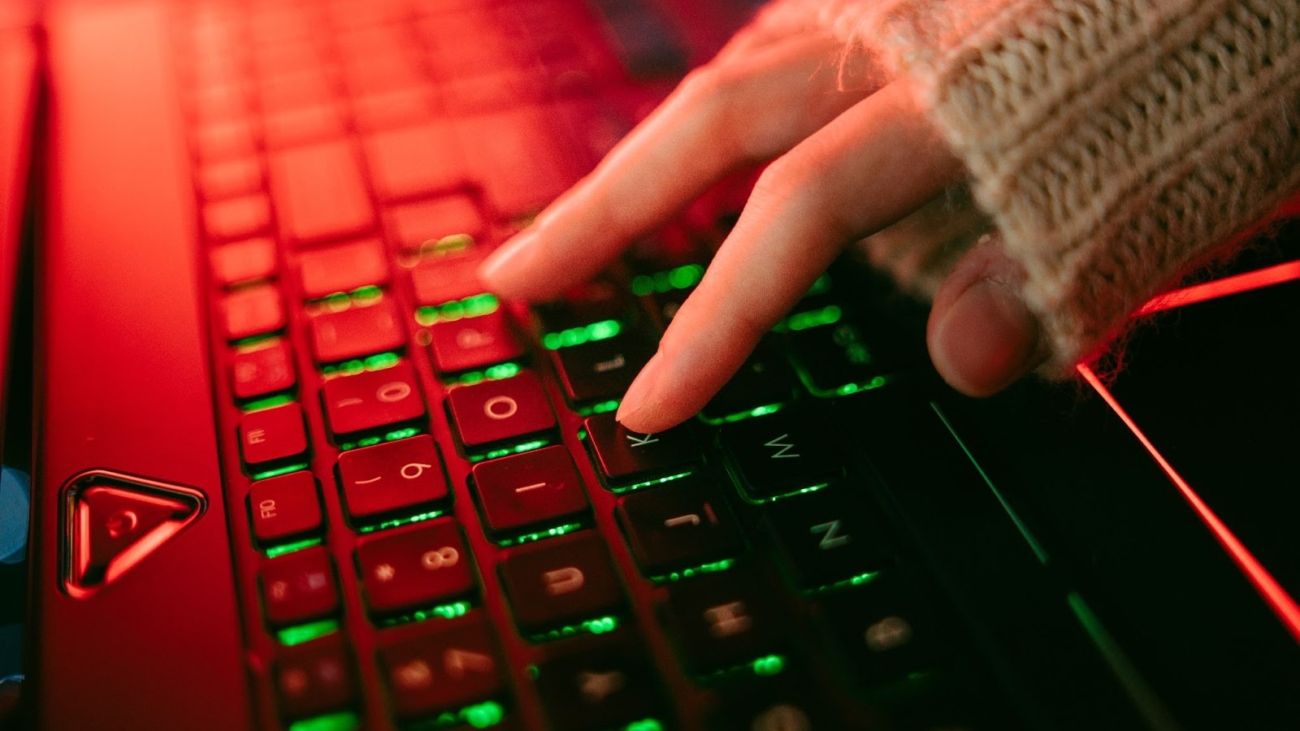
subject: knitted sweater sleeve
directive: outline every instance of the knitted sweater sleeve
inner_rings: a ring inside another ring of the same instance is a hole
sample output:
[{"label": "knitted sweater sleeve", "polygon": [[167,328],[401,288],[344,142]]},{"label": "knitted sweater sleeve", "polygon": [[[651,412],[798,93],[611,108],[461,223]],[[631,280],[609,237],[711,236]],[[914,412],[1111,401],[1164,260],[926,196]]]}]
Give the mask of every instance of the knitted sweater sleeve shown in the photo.
[{"label": "knitted sweater sleeve", "polygon": [[1046,370],[1059,375],[1115,336],[1133,310],[1214,249],[1269,214],[1300,185],[1300,3],[1295,0],[780,0],[767,12],[767,22],[817,24],[842,36],[851,52],[873,52],[890,73],[914,77],[931,119],[968,168],[974,200],[993,221],[1005,252],[1024,267],[1023,298],[1041,320],[1053,357]]}]

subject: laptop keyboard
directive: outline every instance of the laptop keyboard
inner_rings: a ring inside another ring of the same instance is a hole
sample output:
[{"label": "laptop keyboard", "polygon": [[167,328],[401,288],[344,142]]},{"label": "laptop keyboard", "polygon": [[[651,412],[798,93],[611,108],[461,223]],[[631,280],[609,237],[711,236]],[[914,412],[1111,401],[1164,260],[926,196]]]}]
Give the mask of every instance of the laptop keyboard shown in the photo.
[{"label": "laptop keyboard", "polygon": [[176,6],[174,31],[212,306],[211,338],[231,530],[258,723],[293,731],[468,728],[651,731],[662,729],[974,729],[987,714],[968,702],[977,693],[956,670],[962,645],[871,496],[870,481],[847,464],[830,421],[832,400],[896,388],[907,360],[870,340],[827,275],[695,420],[658,435],[631,434],[613,420],[618,401],[698,277],[730,209],[677,227],[613,272],[558,302],[528,311],[483,292],[472,275],[482,256],[577,179],[662,90],[653,79],[685,68],[682,42],[650,5],[610,1],[594,7],[564,0],[191,2]]}]

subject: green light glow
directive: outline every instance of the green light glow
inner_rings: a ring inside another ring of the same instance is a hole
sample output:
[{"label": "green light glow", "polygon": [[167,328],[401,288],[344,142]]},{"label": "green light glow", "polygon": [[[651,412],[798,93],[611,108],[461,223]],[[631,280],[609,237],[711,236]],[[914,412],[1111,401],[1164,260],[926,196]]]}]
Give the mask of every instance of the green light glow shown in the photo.
[{"label": "green light glow", "polygon": [[569,523],[542,531],[530,533],[514,537],[502,539],[496,542],[501,546],[513,546],[545,539],[548,538],[561,536],[579,529],[583,527],[580,523]]},{"label": "green light glow", "polygon": [[347,375],[353,375],[366,371],[377,371],[396,366],[400,361],[400,357],[397,353],[388,352],[374,355],[361,359],[356,359],[335,364],[322,366],[320,370],[323,377],[328,378]]},{"label": "green light glow", "polygon": [[572,328],[556,333],[549,333],[543,336],[542,342],[545,348],[552,350],[613,338],[621,332],[622,326],[617,320],[604,320],[581,327]]},{"label": "green light glow", "polygon": [[465,385],[476,383],[486,380],[500,380],[512,377],[518,374],[521,370],[519,365],[515,363],[502,363],[480,371],[470,371],[450,379],[450,383]]},{"label": "green light glow", "polygon": [[773,654],[756,659],[752,661],[714,671],[697,677],[696,680],[704,684],[712,684],[722,681],[729,681],[738,677],[753,675],[766,677],[776,675],[784,671],[786,664],[786,658],[781,655]]},{"label": "green light glow", "polygon": [[340,626],[338,620],[323,620],[316,622],[287,628],[277,632],[277,637],[280,643],[285,646],[292,646],[304,643],[337,632]]},{"label": "green light glow", "polygon": [[1121,682],[1127,694],[1151,728],[1163,731],[1180,728],[1178,722],[1164,705],[1159,696],[1142,675],[1122,647],[1078,592],[1069,592],[1067,601],[1080,624],[1099,651],[1115,677]]},{"label": "green light glow", "polygon": [[696,286],[705,274],[705,267],[699,264],[688,264],[671,270],[663,271],[650,275],[639,275],[632,280],[631,287],[634,294],[642,296],[654,293],[664,293],[674,290],[684,290]]},{"label": "green light glow", "polygon": [[352,731],[360,727],[361,722],[359,717],[356,713],[344,711],[315,717],[294,722],[288,727],[288,731]]},{"label": "green light glow", "polygon": [[612,616],[607,616],[583,621],[583,622],[554,629],[547,632],[530,636],[530,641],[537,643],[548,642],[584,634],[599,635],[614,631],[620,624],[619,618]]},{"label": "green light glow", "polygon": [[620,493],[628,492],[662,484],[684,478],[693,474],[693,471],[686,471],[681,473],[636,483],[626,486],[616,486],[611,488],[611,492]]},{"label": "green light glow", "polygon": [[452,619],[463,616],[473,608],[472,604],[466,601],[458,601],[447,604],[440,605],[425,609],[413,611],[402,615],[383,619],[380,623],[384,628],[415,622],[420,622],[436,618],[443,619]]},{"label": "green light glow", "polygon": [[731,423],[742,420],[766,415],[780,411],[787,404],[783,403],[778,403],[758,407],[749,411],[729,415],[719,418],[710,418],[706,417],[702,414],[697,415],[699,419],[707,424],[715,426],[727,423]]},{"label": "green light glow", "polygon": [[813,284],[804,296],[806,298],[820,295],[829,292],[832,288],[832,283],[829,274],[823,273]]},{"label": "green light glow", "polygon": [[422,434],[418,428],[407,428],[390,432],[384,435],[383,440],[386,441],[395,441],[412,437]]},{"label": "green light glow", "polygon": [[633,722],[624,727],[623,731],[663,731],[664,727],[660,722],[655,719],[645,719]]},{"label": "green light glow", "polygon": [[291,553],[322,544],[321,538],[311,538],[292,543],[271,547],[266,550],[266,554],[268,558],[273,558]]},{"label": "green light glow", "polygon": [[291,395],[283,394],[250,402],[244,405],[242,409],[245,413],[264,410],[294,402],[297,400]]},{"label": "green light glow", "polygon": [[770,676],[778,674],[784,670],[785,665],[785,661],[783,657],[779,655],[771,655],[754,660],[751,664],[751,668],[756,675],[763,676]]},{"label": "green light glow", "polygon": [[489,728],[499,725],[504,718],[505,711],[502,705],[494,701],[487,701],[462,708],[458,711],[446,711],[420,721],[402,726],[410,731],[435,731],[451,727],[462,728],[466,725],[478,729]]},{"label": "green light glow", "polygon": [[298,471],[309,469],[309,464],[305,463],[301,463],[272,469],[256,473],[252,475],[252,480],[262,480]]},{"label": "green light glow", "polygon": [[435,510],[411,516],[383,521],[375,525],[362,527],[358,529],[360,533],[364,534],[387,529],[434,519],[442,516],[445,512]]},{"label": "green light glow", "polygon": [[549,445],[549,440],[535,440],[511,447],[492,450],[486,453],[479,455],[474,455],[469,458],[471,462],[478,462],[486,460],[493,459],[538,449]]},{"label": "green light glow", "polygon": [[791,497],[816,492],[828,487],[830,483],[823,483],[807,487],[792,492],[769,496],[757,499],[751,497],[742,489],[740,492],[742,499],[751,504],[756,505],[766,504]]},{"label": "green light glow", "polygon": [[860,586],[869,583],[879,576],[880,572],[867,572],[849,578],[825,585],[809,590],[802,592],[806,596],[814,596],[829,593],[850,587]]},{"label": "green light glow", "polygon": [[258,335],[238,340],[232,342],[232,347],[239,352],[246,352],[255,351],[267,346],[270,341],[279,339],[279,335],[275,333]]},{"label": "green light glow", "polygon": [[702,574],[715,573],[728,570],[735,565],[735,559],[726,559],[714,562],[650,578],[653,583],[666,583],[675,582]]},{"label": "green light glow", "polygon": [[617,410],[620,404],[620,400],[609,400],[579,410],[580,415],[585,416],[589,416],[595,414],[605,413]]},{"label": "green light glow", "polygon": [[499,301],[494,295],[485,293],[472,296],[434,306],[426,306],[418,308],[415,315],[416,322],[422,325],[427,326],[440,322],[447,322],[489,314],[499,309]]},{"label": "green light glow", "polygon": [[830,305],[819,309],[790,315],[783,323],[785,329],[792,331],[799,331],[834,324],[840,321],[843,313],[840,307],[836,305]]}]

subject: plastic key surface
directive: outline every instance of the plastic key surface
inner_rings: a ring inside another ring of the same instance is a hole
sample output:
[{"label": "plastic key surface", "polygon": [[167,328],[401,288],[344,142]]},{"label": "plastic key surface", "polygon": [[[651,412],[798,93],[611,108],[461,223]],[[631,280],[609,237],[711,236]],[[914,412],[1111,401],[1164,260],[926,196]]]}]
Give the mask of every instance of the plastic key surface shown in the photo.
[{"label": "plastic key surface", "polygon": [[296,374],[289,343],[282,338],[269,341],[262,341],[238,350],[233,357],[232,368],[233,390],[236,399],[243,401],[258,398],[290,389],[296,385]]},{"label": "plastic key surface", "polygon": [[406,332],[400,320],[395,300],[389,297],[382,297],[377,301],[361,305],[355,304],[339,312],[328,311],[313,315],[310,319],[313,349],[318,363],[332,363],[399,349],[406,343]]},{"label": "plastic key surface", "polygon": [[323,521],[316,481],[310,472],[299,471],[255,482],[250,490],[249,501],[254,536],[261,542],[274,542],[299,535],[317,532],[321,529]]},{"label": "plastic key surface", "polygon": [[616,421],[614,413],[608,412],[589,417],[584,425],[599,470],[612,486],[619,487],[656,476],[679,472],[703,458],[698,443],[692,438],[689,423],[655,434],[642,434],[629,431]]},{"label": "plastic key surface", "polygon": [[419,389],[417,378],[409,362],[401,361],[392,367],[333,378],[326,381],[322,389],[322,396],[330,429],[337,436],[389,427],[418,419],[425,414],[424,402]]},{"label": "plastic key surface", "polygon": [[617,574],[603,539],[594,531],[584,531],[557,538],[524,545],[510,550],[498,568],[516,620],[523,631],[539,631],[617,610],[624,601]]},{"label": "plastic key surface", "polygon": [[343,638],[337,634],[299,646],[285,649],[275,664],[275,685],[281,715],[288,719],[303,719],[348,707],[356,701],[356,690],[351,657]]},{"label": "plastic key surface", "polygon": [[725,452],[728,466],[748,499],[758,501],[774,498],[824,486],[843,473],[843,467],[831,443],[831,435],[808,415],[797,411],[785,411],[724,425],[719,434],[719,440]]},{"label": "plastic key surface", "polygon": [[538,666],[536,684],[555,731],[596,731],[603,729],[623,727],[632,722],[653,717],[660,703],[654,690],[657,680],[645,651],[632,637],[620,634],[603,638],[597,643],[547,659]]},{"label": "plastic key surface", "polygon": [[553,429],[557,423],[538,376],[531,371],[523,371],[517,375],[506,379],[482,382],[452,389],[447,398],[449,410],[464,445],[470,450],[480,450],[490,445],[520,438]]},{"label": "plastic key surface", "polygon": [[667,616],[675,638],[678,651],[688,669],[696,674],[725,669],[772,653],[780,648],[787,628],[781,624],[773,606],[769,602],[763,580],[755,573],[741,567],[715,575],[697,577],[673,586],[669,593]]},{"label": "plastic key surface", "polygon": [[636,375],[654,353],[654,348],[649,344],[624,335],[612,338],[566,347],[551,352],[568,400],[575,405],[622,397]]},{"label": "plastic key surface", "polygon": [[363,520],[432,504],[447,499],[450,495],[441,460],[431,436],[421,435],[412,438],[389,442],[344,452],[339,458],[338,469],[348,515]]},{"label": "plastic key surface", "polygon": [[762,529],[773,546],[782,568],[796,589],[813,590],[883,570],[891,565],[893,558],[878,521],[871,518],[864,504],[849,501],[832,489],[782,501],[769,508],[761,522]]},{"label": "plastic key surface", "polygon": [[441,373],[452,373],[479,368],[521,357],[524,353],[523,345],[511,330],[505,312],[499,309],[493,312],[475,317],[436,322],[429,327],[431,338],[431,351],[435,368]]},{"label": "plastic key surface", "polygon": [[397,715],[404,720],[458,708],[499,695],[504,689],[496,641],[487,619],[482,612],[474,612],[460,619],[427,623],[428,633],[411,639],[393,640],[380,649],[380,664],[390,690]]},{"label": "plastic key surface", "polygon": [[387,614],[403,610],[423,608],[467,594],[476,587],[473,562],[458,524],[452,518],[441,518],[398,531],[385,532],[364,538],[357,550],[357,560],[370,609],[377,614]]},{"label": "plastic key surface", "polygon": [[348,143],[339,141],[281,150],[273,153],[270,159],[271,188],[276,205],[281,236],[290,245],[299,246],[368,233],[374,226],[374,217],[354,151]]},{"label": "plastic key surface", "polygon": [[264,563],[261,574],[263,604],[268,622],[277,627],[296,624],[331,615],[339,610],[339,597],[331,559],[324,547],[316,546],[272,559]]},{"label": "plastic key surface", "polygon": [[389,268],[386,254],[382,242],[376,239],[363,240],[313,248],[299,252],[297,257],[303,298],[309,300],[322,298],[337,293],[349,292],[365,286],[374,286],[386,284],[389,277]]},{"label": "plastic key surface", "polygon": [[215,281],[223,287],[271,277],[277,270],[277,261],[274,241],[267,238],[256,238],[220,245],[213,248],[209,256],[210,267]]},{"label": "plastic key surface", "polygon": [[749,415],[757,410],[783,406],[793,399],[796,383],[795,378],[780,348],[770,337],[763,339],[741,367],[714,397],[706,404],[701,413],[706,420],[713,422],[723,421],[733,417]]},{"label": "plastic key surface", "polygon": [[587,510],[588,504],[581,480],[566,447],[558,445],[482,462],[473,467],[473,479],[487,525],[494,532],[507,532],[533,525],[544,525],[574,516]]},{"label": "plastic key surface", "polygon": [[704,477],[690,476],[654,487],[634,492],[619,500],[617,515],[638,564],[644,573],[654,576],[672,570],[686,568],[732,557],[742,549],[741,537],[715,488]]},{"label": "plastic key surface", "polygon": [[240,428],[241,450],[245,464],[251,467],[278,462],[304,454],[307,450],[308,444],[301,406],[297,403],[290,403],[267,409],[245,413],[241,419]]},{"label": "plastic key surface", "polygon": [[222,321],[226,338],[231,341],[236,341],[277,332],[285,328],[287,320],[279,291],[271,284],[259,284],[231,292],[223,297],[221,305]]}]

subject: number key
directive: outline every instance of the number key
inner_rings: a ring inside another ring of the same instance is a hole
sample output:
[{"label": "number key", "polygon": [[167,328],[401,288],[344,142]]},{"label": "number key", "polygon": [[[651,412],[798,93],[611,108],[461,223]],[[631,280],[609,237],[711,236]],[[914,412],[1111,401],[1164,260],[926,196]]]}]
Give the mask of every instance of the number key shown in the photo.
[{"label": "number key", "polygon": [[338,312],[328,311],[312,316],[310,320],[313,348],[317,361],[321,363],[332,363],[399,349],[405,344],[406,334],[398,315],[395,301],[391,298],[382,298],[372,304],[351,306],[347,309]]},{"label": "number key", "polygon": [[458,524],[452,518],[443,518],[418,525],[399,532],[388,532],[364,539],[357,550],[357,558],[370,608],[378,615],[427,606],[466,594],[474,589],[475,581],[471,558]]},{"label": "number key", "polygon": [[330,379],[323,385],[322,396],[329,425],[335,435],[349,434],[393,426],[420,418],[425,414],[424,403],[420,393],[414,371],[409,362],[403,360],[393,367]]},{"label": "number key", "polygon": [[364,520],[448,499],[449,491],[441,460],[432,438],[426,434],[414,437],[344,452],[338,460],[339,479],[342,484],[347,511],[352,518]]}]

